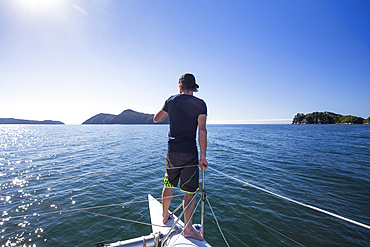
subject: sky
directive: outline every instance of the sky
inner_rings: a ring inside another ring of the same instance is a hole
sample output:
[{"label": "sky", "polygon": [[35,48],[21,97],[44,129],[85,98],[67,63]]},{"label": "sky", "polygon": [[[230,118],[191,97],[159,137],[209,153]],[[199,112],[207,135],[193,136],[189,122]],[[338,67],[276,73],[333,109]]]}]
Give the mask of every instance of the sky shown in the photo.
[{"label": "sky", "polygon": [[160,110],[168,97],[178,92],[178,78],[185,73],[194,73],[200,88],[195,95],[205,100],[208,108],[208,123],[289,123],[297,113],[310,113],[316,111],[328,111],[344,115],[353,115],[366,118],[370,115],[370,1],[314,0],[309,1],[271,0],[227,0],[4,0],[0,0],[0,118],[14,118],[36,120],[57,120],[69,124],[78,124],[99,113],[118,114],[127,109],[153,114]]}]

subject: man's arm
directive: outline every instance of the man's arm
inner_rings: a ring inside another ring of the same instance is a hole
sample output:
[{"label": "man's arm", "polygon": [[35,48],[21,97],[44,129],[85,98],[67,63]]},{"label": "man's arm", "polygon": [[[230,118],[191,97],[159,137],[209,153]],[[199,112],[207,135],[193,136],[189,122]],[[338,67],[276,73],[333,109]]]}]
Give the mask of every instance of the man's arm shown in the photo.
[{"label": "man's arm", "polygon": [[165,119],[168,114],[167,112],[162,109],[153,117],[153,121],[156,123],[161,122]]},{"label": "man's arm", "polygon": [[208,165],[208,163],[206,159],[207,139],[207,135],[206,122],[207,116],[206,114],[202,114],[198,116],[198,140],[200,148],[200,159],[199,164],[201,169],[207,169]]}]

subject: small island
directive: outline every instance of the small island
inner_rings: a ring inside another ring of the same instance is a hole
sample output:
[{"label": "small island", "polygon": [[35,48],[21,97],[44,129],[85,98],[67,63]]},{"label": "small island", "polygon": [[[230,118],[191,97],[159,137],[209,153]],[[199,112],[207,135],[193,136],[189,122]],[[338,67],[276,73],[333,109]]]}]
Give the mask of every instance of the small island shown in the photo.
[{"label": "small island", "polygon": [[315,112],[308,114],[298,113],[293,119],[292,124],[370,124],[370,117],[369,117],[365,119],[363,118],[350,115],[343,116],[343,115],[338,114],[330,112]]},{"label": "small island", "polygon": [[[155,124],[153,120],[154,114],[150,114],[137,112],[130,109],[126,109],[128,110],[124,110],[121,114],[117,115],[102,113],[96,115],[83,122],[82,124]],[[169,123],[168,116],[165,120],[158,124],[167,124]]]},{"label": "small island", "polygon": [[53,124],[64,125],[64,123],[59,121],[47,120],[40,121],[34,120],[15,119],[13,119],[15,118],[0,118],[0,124],[50,124],[48,125]]}]

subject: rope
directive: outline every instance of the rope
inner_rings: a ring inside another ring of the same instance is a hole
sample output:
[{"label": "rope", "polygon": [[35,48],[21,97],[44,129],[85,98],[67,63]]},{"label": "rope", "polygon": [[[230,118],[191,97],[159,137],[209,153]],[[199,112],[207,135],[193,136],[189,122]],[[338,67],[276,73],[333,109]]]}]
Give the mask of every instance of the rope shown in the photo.
[{"label": "rope", "polygon": [[162,246],[163,246],[165,242],[168,238],[171,232],[175,227],[180,220],[183,215],[190,205],[195,198],[197,193],[200,191],[198,190],[194,195],[190,201],[186,206],[182,212],[178,217],[178,218],[174,224],[172,226],[168,233],[165,237],[163,241]]},{"label": "rope", "polygon": [[[77,175],[60,176],[54,177],[40,177],[23,179],[14,178],[16,179],[24,181],[39,180],[46,180],[53,179],[68,178],[85,177],[100,176],[104,176],[121,174],[138,173],[143,172],[147,172],[163,170],[170,169],[180,169],[185,167],[174,167],[172,168],[162,168],[143,170],[137,170],[124,172],[104,173],[87,174]],[[7,182],[11,182],[15,180],[13,179],[8,179],[6,180],[1,180],[0,183]],[[193,165],[191,166],[184,166],[187,167],[194,167],[196,166],[200,167],[197,165]]]},{"label": "rope", "polygon": [[143,222],[127,219],[122,218],[108,215],[104,214],[97,213],[86,211],[81,211],[89,214],[90,214],[106,217],[119,220],[126,221],[134,223],[142,224],[143,225],[154,226],[168,228],[171,226],[160,225],[154,224]]},{"label": "rope", "polygon": [[0,193],[0,195],[8,197],[8,196],[11,197],[19,199],[28,200],[28,201],[37,202],[37,199],[31,199],[23,197],[22,197],[11,195]]},{"label": "rope", "polygon": [[230,247],[223,233],[216,217],[213,210],[211,205],[207,197],[206,199],[208,204],[210,208],[214,218],[215,219],[219,230],[227,246]]},{"label": "rope", "polygon": [[[0,193],[0,195],[8,197],[8,196],[11,197],[19,199],[26,200],[34,202],[37,202],[38,199],[31,199],[23,197],[22,197],[11,195]],[[82,230],[81,224],[73,218],[71,217],[69,217],[70,219],[71,220],[76,224],[80,226]],[[14,217],[9,217],[9,219],[12,218],[20,218],[27,217],[27,214],[26,216],[24,216],[18,217],[20,216]],[[53,204],[45,202],[43,203],[47,203],[46,204],[51,206],[55,204]],[[101,237],[102,238],[103,238],[98,232],[97,235]],[[32,215],[28,215],[29,216],[38,216],[34,214]]]},{"label": "rope", "polygon": [[170,214],[170,218],[171,217],[180,209],[183,204],[183,202],[181,202],[177,208]]},{"label": "rope", "polygon": [[289,201],[314,210],[327,214],[340,219],[357,225],[365,228],[370,229],[370,226],[359,222],[333,213],[308,204],[303,203],[275,193],[262,188],[243,181],[239,179],[233,177],[217,170],[211,167],[208,167],[208,168],[225,176],[232,179],[257,189],[273,195],[275,196]]},{"label": "rope", "polygon": [[[285,235],[274,229],[261,222],[254,218],[240,211],[239,212],[243,214],[249,218],[255,221],[261,225],[275,232],[289,240],[300,246],[305,247],[305,246],[298,242]],[[236,211],[239,211],[233,207],[229,205],[229,207],[230,207]]]},{"label": "rope", "polygon": [[[249,247],[249,245],[244,242],[237,237],[229,231],[228,230],[224,228],[224,232],[225,231],[237,240],[242,244],[245,246]],[[214,224],[216,224],[215,221],[211,220],[210,221]]]},{"label": "rope", "polygon": [[190,218],[180,233],[177,237],[175,241],[173,243],[174,245],[179,238],[182,233],[183,235],[183,233],[185,229],[188,225],[191,219],[192,219],[195,212],[199,204],[202,199],[201,197],[198,201],[198,203],[196,205]]},{"label": "rope", "polygon": [[[103,208],[115,206],[120,206],[130,204],[145,202],[148,202],[148,200],[140,200],[142,201],[137,201],[122,203],[106,205],[98,206],[87,207],[83,208],[71,209],[67,209],[56,211],[40,213],[36,213],[27,215],[15,216],[10,216],[6,218],[0,218],[1,219],[14,219],[26,217],[37,216],[50,214],[63,213],[77,211],[83,211],[91,209]],[[30,200],[32,201],[32,199],[30,199],[22,197],[18,197],[11,195],[2,194],[0,195],[10,196],[16,198]],[[170,198],[183,196],[183,194],[180,194],[178,195],[166,197],[164,198]],[[162,197],[161,197],[159,198],[154,198],[158,200],[162,199]]]}]

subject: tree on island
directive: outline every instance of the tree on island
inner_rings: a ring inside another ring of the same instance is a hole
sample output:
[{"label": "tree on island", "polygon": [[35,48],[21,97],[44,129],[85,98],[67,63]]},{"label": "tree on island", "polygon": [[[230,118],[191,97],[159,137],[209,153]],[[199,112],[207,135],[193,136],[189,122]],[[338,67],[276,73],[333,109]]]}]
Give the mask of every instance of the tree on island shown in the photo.
[{"label": "tree on island", "polygon": [[315,112],[308,114],[298,113],[293,119],[292,124],[370,124],[370,116],[366,119],[363,118],[350,115],[345,116],[338,114],[330,112]]}]

